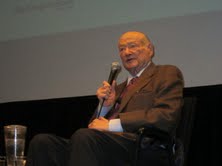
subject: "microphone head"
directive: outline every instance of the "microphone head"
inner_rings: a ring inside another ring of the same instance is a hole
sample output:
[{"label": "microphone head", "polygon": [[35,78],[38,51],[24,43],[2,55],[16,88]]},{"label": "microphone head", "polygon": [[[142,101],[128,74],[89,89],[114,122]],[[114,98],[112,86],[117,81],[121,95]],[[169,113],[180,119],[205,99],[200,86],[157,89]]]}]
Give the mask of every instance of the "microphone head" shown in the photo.
[{"label": "microphone head", "polygon": [[111,70],[108,81],[109,84],[112,84],[113,80],[117,80],[116,79],[121,70],[121,65],[117,62],[113,62],[111,68]]},{"label": "microphone head", "polygon": [[116,70],[120,72],[121,70],[121,64],[120,66],[119,62],[112,62],[111,70]]}]

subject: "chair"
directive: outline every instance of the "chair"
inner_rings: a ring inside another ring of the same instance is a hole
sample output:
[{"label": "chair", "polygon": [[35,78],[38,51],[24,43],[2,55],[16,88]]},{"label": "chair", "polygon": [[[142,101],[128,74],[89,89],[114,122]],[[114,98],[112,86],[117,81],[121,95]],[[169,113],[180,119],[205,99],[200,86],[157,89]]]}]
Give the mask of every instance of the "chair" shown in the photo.
[{"label": "chair", "polygon": [[[187,161],[187,154],[188,154],[191,135],[191,131],[193,126],[195,111],[196,101],[196,97],[184,97],[184,104],[182,108],[181,117],[176,132],[176,136],[174,137],[170,136],[167,132],[165,132],[153,127],[145,128],[140,128],[138,132],[139,135],[137,139],[137,146],[135,154],[135,157],[132,165],[137,166],[139,166],[143,160],[142,155],[140,154],[143,147],[144,138],[156,138],[161,141],[167,141],[169,146],[167,147],[166,147],[169,153],[170,163],[170,165],[175,166],[185,166]],[[143,156],[144,158],[144,153]]]}]

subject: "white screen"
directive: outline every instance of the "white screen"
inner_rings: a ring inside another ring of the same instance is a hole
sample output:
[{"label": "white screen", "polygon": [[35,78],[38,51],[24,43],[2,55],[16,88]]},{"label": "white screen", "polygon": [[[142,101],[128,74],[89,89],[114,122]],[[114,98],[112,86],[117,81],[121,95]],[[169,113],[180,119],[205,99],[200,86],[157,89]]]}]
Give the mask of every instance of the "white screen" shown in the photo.
[{"label": "white screen", "polygon": [[[9,1],[0,1],[1,20],[0,33],[0,102],[67,97],[78,96],[94,95],[99,85],[108,78],[112,61],[120,61],[117,49],[117,41],[119,36],[124,32],[130,30],[136,30],[144,32],[150,37],[154,44],[156,49],[156,55],[153,61],[157,64],[172,64],[178,66],[182,71],[184,75],[186,87],[221,84],[222,80],[220,73],[222,70],[221,46],[222,32],[221,34],[222,25],[221,21],[222,15],[222,1],[216,0],[198,0],[194,1],[162,0],[141,0],[137,1],[131,0],[123,0],[111,1],[97,0],[91,1],[81,0],[41,0],[37,1],[31,0],[11,0]],[[123,71],[118,78],[118,83],[125,79],[127,73]]]}]

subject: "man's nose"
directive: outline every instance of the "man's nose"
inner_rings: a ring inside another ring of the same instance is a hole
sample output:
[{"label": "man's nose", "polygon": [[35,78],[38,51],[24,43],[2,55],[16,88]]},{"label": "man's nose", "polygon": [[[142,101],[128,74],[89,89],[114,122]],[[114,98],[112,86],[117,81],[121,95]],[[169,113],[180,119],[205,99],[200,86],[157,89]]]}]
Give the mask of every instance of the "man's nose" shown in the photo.
[{"label": "man's nose", "polygon": [[127,47],[126,46],[124,53],[125,51],[125,55],[130,55],[131,54],[131,50]]}]

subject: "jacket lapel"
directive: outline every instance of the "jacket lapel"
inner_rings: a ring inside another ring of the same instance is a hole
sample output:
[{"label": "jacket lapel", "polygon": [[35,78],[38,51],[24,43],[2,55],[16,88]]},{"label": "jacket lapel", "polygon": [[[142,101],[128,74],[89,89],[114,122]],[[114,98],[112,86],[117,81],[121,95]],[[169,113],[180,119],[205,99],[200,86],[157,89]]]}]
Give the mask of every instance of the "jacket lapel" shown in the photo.
[{"label": "jacket lapel", "polygon": [[[152,78],[153,74],[155,70],[155,64],[151,62],[151,63],[144,71],[138,79],[138,80],[135,86],[127,92],[127,93],[123,98],[121,101],[120,108],[119,107],[119,112],[122,112],[123,109],[129,101],[133,95],[134,94],[140,91],[140,89],[144,87],[145,85],[149,84]],[[125,84],[126,86],[126,83]]]}]

